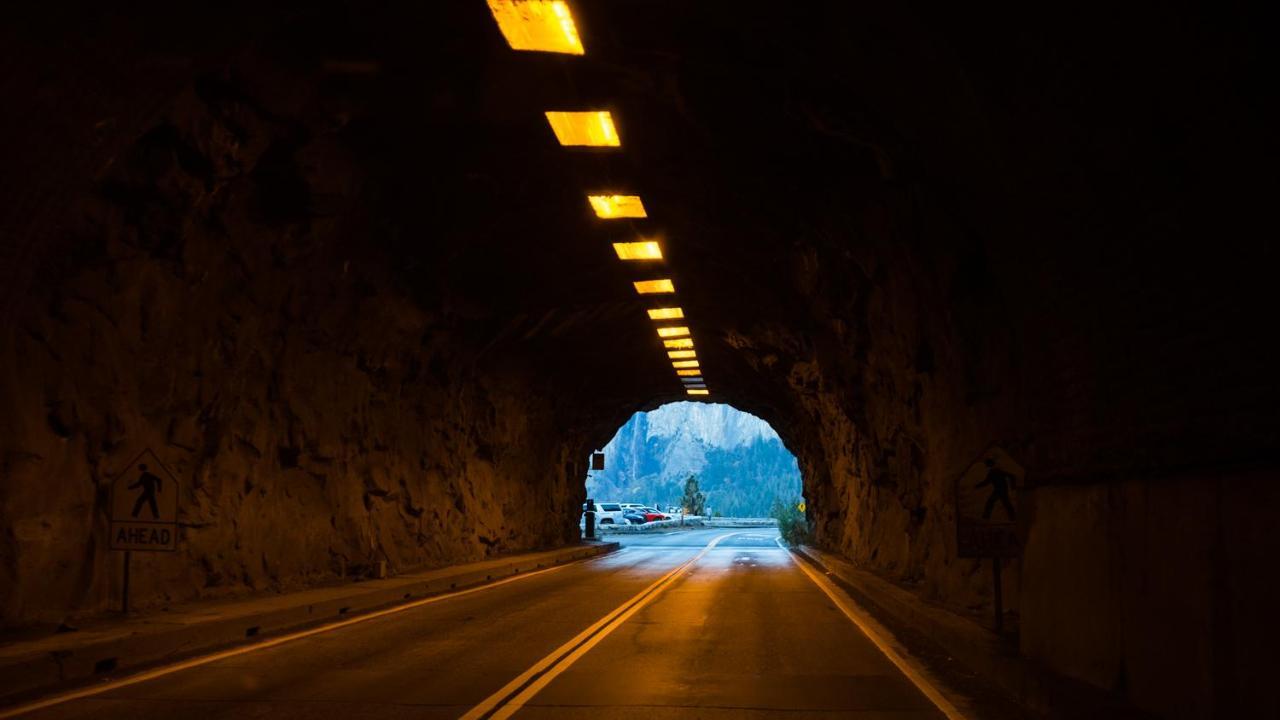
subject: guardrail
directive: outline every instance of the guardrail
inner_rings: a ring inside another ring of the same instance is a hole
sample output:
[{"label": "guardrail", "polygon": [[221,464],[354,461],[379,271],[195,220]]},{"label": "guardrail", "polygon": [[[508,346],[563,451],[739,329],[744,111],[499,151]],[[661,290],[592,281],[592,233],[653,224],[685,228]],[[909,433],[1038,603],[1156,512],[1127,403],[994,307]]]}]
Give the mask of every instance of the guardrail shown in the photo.
[{"label": "guardrail", "polygon": [[663,530],[677,529],[681,527],[700,527],[704,525],[704,518],[693,516],[686,516],[682,518],[677,517],[667,520],[654,521],[642,524],[605,524],[597,526],[597,532],[601,534],[629,534],[651,532]]},{"label": "guardrail", "polygon": [[683,527],[772,527],[778,525],[774,518],[736,518],[693,516],[676,517],[667,520],[657,521],[641,524],[605,524],[596,526],[599,534],[631,534],[673,529]]},{"label": "guardrail", "polygon": [[777,520],[773,518],[738,518],[714,517],[712,518],[706,518],[704,524],[709,527],[771,527],[777,525]]}]

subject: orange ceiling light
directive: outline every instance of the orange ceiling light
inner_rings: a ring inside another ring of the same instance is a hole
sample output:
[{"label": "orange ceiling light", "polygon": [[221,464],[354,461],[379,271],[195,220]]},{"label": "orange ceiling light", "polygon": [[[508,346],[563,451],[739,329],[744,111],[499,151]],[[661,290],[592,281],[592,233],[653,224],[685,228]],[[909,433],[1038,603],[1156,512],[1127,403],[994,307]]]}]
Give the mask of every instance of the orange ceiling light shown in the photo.
[{"label": "orange ceiling light", "polygon": [[664,347],[670,349],[693,348],[693,342],[692,338],[678,338],[676,339],[667,339],[663,341]]},{"label": "orange ceiling light", "polygon": [[696,368],[700,367],[698,360],[694,359],[695,360],[676,360],[671,363],[676,370],[683,369]]},{"label": "orange ceiling light", "polygon": [[665,308],[655,308],[647,310],[650,320],[659,320],[680,319],[684,318],[684,314],[682,308],[678,307],[669,307]]},{"label": "orange ceiling light", "polygon": [[674,360],[696,358],[696,351],[691,349],[686,349],[684,350],[671,350],[667,353],[669,357]]},{"label": "orange ceiling light", "polygon": [[488,0],[489,9],[512,50],[535,51],[580,55],[585,53],[568,4],[562,0]]},{"label": "orange ceiling light", "polygon": [[663,338],[668,338],[688,336],[690,333],[689,328],[684,326],[669,326],[657,328],[657,334]]},{"label": "orange ceiling light", "polygon": [[675,289],[673,283],[670,279],[660,279],[656,280],[636,281],[633,284],[638,294],[655,294],[674,293]]},{"label": "orange ceiling light", "polygon": [[702,372],[698,369],[677,369],[676,372],[677,376],[686,377],[700,377]]},{"label": "orange ceiling light", "polygon": [[603,219],[636,218],[646,218],[647,214],[640,197],[635,195],[589,195],[588,200],[597,217]]},{"label": "orange ceiling light", "polygon": [[561,146],[620,147],[620,141],[609,111],[546,111],[545,115]]},{"label": "orange ceiling light", "polygon": [[704,396],[709,395],[709,390],[704,388],[687,388],[686,391],[687,395],[694,396]]},{"label": "orange ceiling light", "polygon": [[659,243],[652,241],[642,241],[638,242],[625,242],[613,243],[614,250],[620,260],[629,261],[662,260],[663,256]]}]

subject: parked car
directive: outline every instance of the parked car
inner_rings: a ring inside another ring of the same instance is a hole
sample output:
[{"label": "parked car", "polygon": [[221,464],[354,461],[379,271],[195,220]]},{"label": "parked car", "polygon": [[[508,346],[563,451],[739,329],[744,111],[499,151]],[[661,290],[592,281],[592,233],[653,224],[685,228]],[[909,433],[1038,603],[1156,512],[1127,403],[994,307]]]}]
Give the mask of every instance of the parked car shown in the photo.
[{"label": "parked car", "polygon": [[[621,524],[627,522],[624,516],[624,511],[619,503],[601,502],[596,502],[594,507],[595,515],[595,522],[597,526],[609,524]],[[584,502],[583,508],[584,516],[583,521],[585,524],[585,513],[588,505]]]},{"label": "parked car", "polygon": [[624,511],[624,517],[626,521],[632,524],[643,524],[647,522],[645,514],[639,510],[633,509],[628,509]]},{"label": "parked car", "polygon": [[640,510],[643,512],[647,523],[659,520],[666,520],[670,518],[666,515],[653,508],[645,507]]}]

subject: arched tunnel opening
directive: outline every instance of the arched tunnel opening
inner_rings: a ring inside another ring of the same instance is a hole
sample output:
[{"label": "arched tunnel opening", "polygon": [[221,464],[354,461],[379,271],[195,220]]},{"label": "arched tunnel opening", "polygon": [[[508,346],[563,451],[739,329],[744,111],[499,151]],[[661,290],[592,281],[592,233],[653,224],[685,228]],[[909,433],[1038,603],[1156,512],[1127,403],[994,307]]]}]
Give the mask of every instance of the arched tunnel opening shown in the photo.
[{"label": "arched tunnel opening", "polygon": [[[996,696],[1035,715],[1267,716],[1278,712],[1272,682],[1276,486],[1275,265],[1265,163],[1276,98],[1260,68],[1262,24],[1231,8],[998,11],[836,3],[468,2],[144,5],[137,9],[22,6],[0,23],[2,111],[0,419],[0,625],[14,658],[46,630],[64,645],[117,618],[126,587],[135,619],[197,604],[309,592],[578,547],[590,456],[636,413],[683,401],[728,404],[769,424],[799,463],[811,560],[835,572],[891,631],[895,619],[964,660]],[[117,488],[153,495],[170,535],[147,553],[150,528],[118,522]]]},{"label": "arched tunnel opening", "polygon": [[[594,519],[596,525],[643,526],[642,530],[666,529],[664,522],[676,523],[712,521],[762,521],[804,506],[801,476],[796,459],[767,421],[720,403],[677,402],[633,414],[591,459],[586,478],[586,495],[607,505],[601,509],[609,514]],[[623,511],[632,506],[655,512],[627,514]]]}]

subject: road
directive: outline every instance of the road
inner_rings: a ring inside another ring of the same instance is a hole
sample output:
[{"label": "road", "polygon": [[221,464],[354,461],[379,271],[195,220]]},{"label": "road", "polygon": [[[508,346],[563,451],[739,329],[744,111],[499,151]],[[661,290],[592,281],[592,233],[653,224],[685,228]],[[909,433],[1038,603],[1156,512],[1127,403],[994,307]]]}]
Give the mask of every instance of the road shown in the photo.
[{"label": "road", "polygon": [[645,718],[941,718],[945,715],[850,620],[778,544],[775,528],[742,530],[714,529],[626,538],[622,551],[444,600],[55,705],[23,716],[30,719],[275,718],[340,719],[497,717],[546,718],[598,718],[619,708]]}]

